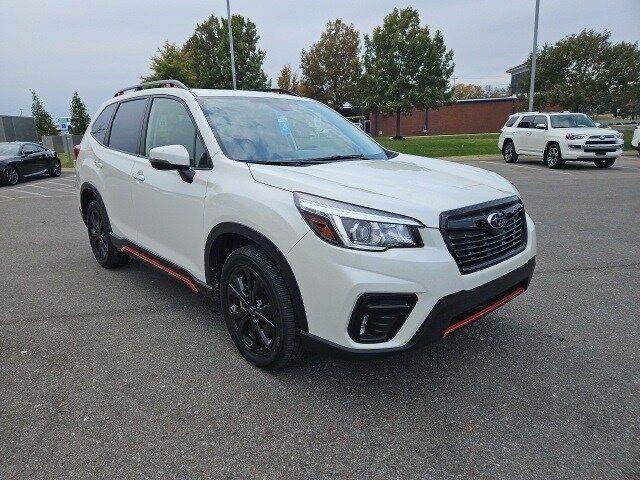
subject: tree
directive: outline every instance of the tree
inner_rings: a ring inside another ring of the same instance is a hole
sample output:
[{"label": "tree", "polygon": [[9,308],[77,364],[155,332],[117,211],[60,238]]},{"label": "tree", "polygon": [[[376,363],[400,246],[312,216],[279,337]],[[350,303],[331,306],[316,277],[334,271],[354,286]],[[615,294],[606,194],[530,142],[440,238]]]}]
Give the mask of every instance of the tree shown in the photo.
[{"label": "tree", "polygon": [[452,92],[455,99],[470,99],[485,98],[485,89],[479,85],[469,84],[465,84],[461,83],[455,85]]},{"label": "tree", "polygon": [[55,124],[52,119],[51,115],[46,111],[39,97],[36,92],[32,89],[32,115],[34,118],[38,135],[40,137],[48,135],[57,135],[58,132]]},{"label": "tree", "polygon": [[[187,58],[190,71],[196,76],[192,86],[200,88],[232,88],[232,79],[229,46],[228,28],[226,19],[212,15],[205,21],[198,24],[194,33],[182,49]],[[253,22],[239,15],[233,15],[231,20],[233,35],[237,83],[237,89],[251,89],[268,88],[271,83],[262,68],[263,63],[266,53],[256,47],[259,37],[256,26]]]},{"label": "tree", "polygon": [[384,18],[382,25],[375,28],[371,37],[365,35],[365,53],[364,58],[365,74],[362,89],[367,92],[367,104],[371,109],[396,113],[396,138],[400,138],[400,115],[409,113],[412,108],[426,109],[439,107],[450,102],[453,96],[448,82],[453,72],[453,52],[446,50],[442,34],[437,30],[432,37],[427,26],[421,28],[418,12],[412,8],[395,9]]},{"label": "tree", "polygon": [[318,100],[329,105],[335,109],[339,109],[345,102],[355,103],[358,90],[358,83],[361,72],[361,63],[359,57],[361,48],[359,34],[352,24],[347,24],[338,19],[329,23],[317,42],[308,50],[301,51],[301,88],[305,95]]},{"label": "tree", "polygon": [[[554,104],[573,111],[598,112],[609,110],[617,97],[623,103],[628,103],[630,99],[637,98],[640,82],[638,72],[640,68],[640,51],[637,43],[632,44],[625,42],[612,45],[610,31],[599,32],[584,29],[578,34],[572,34],[553,44],[545,44],[538,55],[535,86],[536,94],[536,105]],[[526,76],[523,80],[524,91],[529,92],[530,76]],[[530,67],[531,56],[528,61]]]},{"label": "tree", "polygon": [[484,91],[484,98],[493,98],[506,97],[510,95],[509,91],[509,87],[501,87],[489,85],[485,85],[483,89]]},{"label": "tree", "polygon": [[182,82],[189,86],[195,85],[196,81],[195,75],[191,68],[191,62],[187,52],[185,52],[183,48],[169,42],[165,42],[163,46],[158,51],[158,53],[151,58],[151,75],[142,78],[143,81],[151,81],[165,79],[174,79]]},{"label": "tree", "polygon": [[277,84],[278,88],[292,92],[298,94],[300,89],[299,81],[297,73],[292,71],[290,65],[284,65],[278,77]]},{"label": "tree", "polygon": [[89,124],[91,119],[87,112],[85,105],[76,91],[72,98],[70,106],[71,120],[71,133],[83,135]]}]

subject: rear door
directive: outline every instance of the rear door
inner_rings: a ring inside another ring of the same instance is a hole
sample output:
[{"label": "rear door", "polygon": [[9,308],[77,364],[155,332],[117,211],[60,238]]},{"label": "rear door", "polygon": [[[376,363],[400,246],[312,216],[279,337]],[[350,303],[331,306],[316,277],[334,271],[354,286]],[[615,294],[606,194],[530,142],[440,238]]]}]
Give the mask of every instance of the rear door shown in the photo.
[{"label": "rear door", "polygon": [[[173,263],[195,275],[201,271],[204,248],[204,202],[207,189],[207,176],[203,170],[211,170],[209,158],[197,128],[187,107],[180,99],[168,96],[158,96],[153,99],[149,111],[145,134],[143,135],[144,155],[135,158],[132,172],[134,176],[133,195],[139,229],[138,244],[153,253]],[[184,182],[177,171],[157,170],[152,167],[148,158],[151,148],[168,145],[183,145],[190,154],[192,168],[197,171],[192,183]]]},{"label": "rear door", "polygon": [[[533,128],[530,129],[529,141],[531,150],[537,154],[542,155],[545,149],[548,129],[548,121],[546,115],[535,115],[532,125]],[[538,128],[536,127],[541,124],[545,125],[545,129]]]},{"label": "rear door", "polygon": [[131,174],[134,159],[141,153],[141,134],[148,98],[144,97],[125,101],[118,104],[115,114],[106,135],[106,148],[98,148],[95,162],[103,181],[103,187],[101,192],[114,234],[121,238],[131,241],[137,241],[137,230],[135,210],[132,200],[132,188],[133,182]]},{"label": "rear door", "polygon": [[525,115],[520,121],[517,126],[517,146],[516,146],[518,153],[523,152],[531,152],[531,134],[532,126],[534,119],[534,115]]}]

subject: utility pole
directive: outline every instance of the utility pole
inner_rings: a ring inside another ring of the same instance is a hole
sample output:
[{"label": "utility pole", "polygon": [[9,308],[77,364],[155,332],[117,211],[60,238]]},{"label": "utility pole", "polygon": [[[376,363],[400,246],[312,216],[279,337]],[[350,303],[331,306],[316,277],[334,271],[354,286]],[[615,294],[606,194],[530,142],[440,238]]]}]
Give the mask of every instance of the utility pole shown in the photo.
[{"label": "utility pole", "polygon": [[535,84],[536,66],[537,48],[538,24],[539,18],[539,12],[540,0],[536,0],[533,41],[532,59],[531,66],[530,86],[529,101],[529,111],[533,111],[534,96]]},{"label": "utility pole", "polygon": [[227,0],[228,25],[229,36],[230,50],[230,54],[232,77],[233,89],[236,90],[237,88],[236,80],[235,61],[232,28],[231,21],[230,0]]}]

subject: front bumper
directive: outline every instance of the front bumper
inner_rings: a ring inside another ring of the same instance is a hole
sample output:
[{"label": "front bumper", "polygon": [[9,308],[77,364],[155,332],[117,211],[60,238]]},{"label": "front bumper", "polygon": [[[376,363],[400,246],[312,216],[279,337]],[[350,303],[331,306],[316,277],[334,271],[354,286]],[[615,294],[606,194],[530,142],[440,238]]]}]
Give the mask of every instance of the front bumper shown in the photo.
[{"label": "front bumper", "polygon": [[563,159],[568,160],[579,160],[592,161],[596,159],[616,158],[623,154],[623,144],[601,145],[590,145],[582,143],[573,142],[569,142],[565,147],[562,152]]},{"label": "front bumper", "polygon": [[[371,252],[339,248],[323,242],[313,232],[308,232],[286,256],[298,283],[307,317],[308,331],[304,333],[306,340],[312,343],[319,341],[347,352],[380,353],[407,349],[417,343],[417,331],[428,342],[442,338],[453,318],[474,308],[479,307],[517,285],[528,286],[536,250],[535,226],[527,215],[527,245],[523,251],[497,264],[472,273],[462,274],[446,246],[440,230],[433,228],[420,229],[424,245],[420,248],[393,249],[383,252]],[[386,341],[375,343],[362,343],[353,340],[348,331],[349,322],[358,299],[363,295],[372,293],[381,294],[413,294],[417,299],[413,309],[394,336]],[[455,313],[450,308],[441,310],[447,297],[465,308]]]}]

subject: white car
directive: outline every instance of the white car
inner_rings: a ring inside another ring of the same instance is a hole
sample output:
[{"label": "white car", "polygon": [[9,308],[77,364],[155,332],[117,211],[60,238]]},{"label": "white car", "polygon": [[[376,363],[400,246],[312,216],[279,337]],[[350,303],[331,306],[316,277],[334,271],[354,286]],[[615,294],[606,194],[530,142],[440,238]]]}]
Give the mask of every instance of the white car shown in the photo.
[{"label": "white car", "polygon": [[639,154],[640,154],[640,125],[639,123],[634,130],[633,137],[632,135],[631,145],[637,149]]},{"label": "white car", "polygon": [[610,168],[623,151],[623,134],[614,130],[601,128],[585,114],[565,112],[557,113],[526,112],[510,116],[501,131],[498,144],[506,163],[515,163],[520,155],[529,155],[542,156],[545,164],[550,168],[562,168],[567,160],[587,161],[594,162],[598,168]]},{"label": "white car", "polygon": [[515,187],[497,174],[470,166],[389,152],[335,111],[314,100],[274,92],[190,90],[179,82],[167,79],[124,89],[102,105],[76,150],[78,202],[96,261],[106,269],[124,265],[130,256],[168,274],[191,290],[219,302],[232,339],[246,359],[263,368],[278,368],[296,361],[305,347],[360,354],[377,354],[400,351],[444,337],[513,299],[527,288],[535,266],[536,230]]}]

